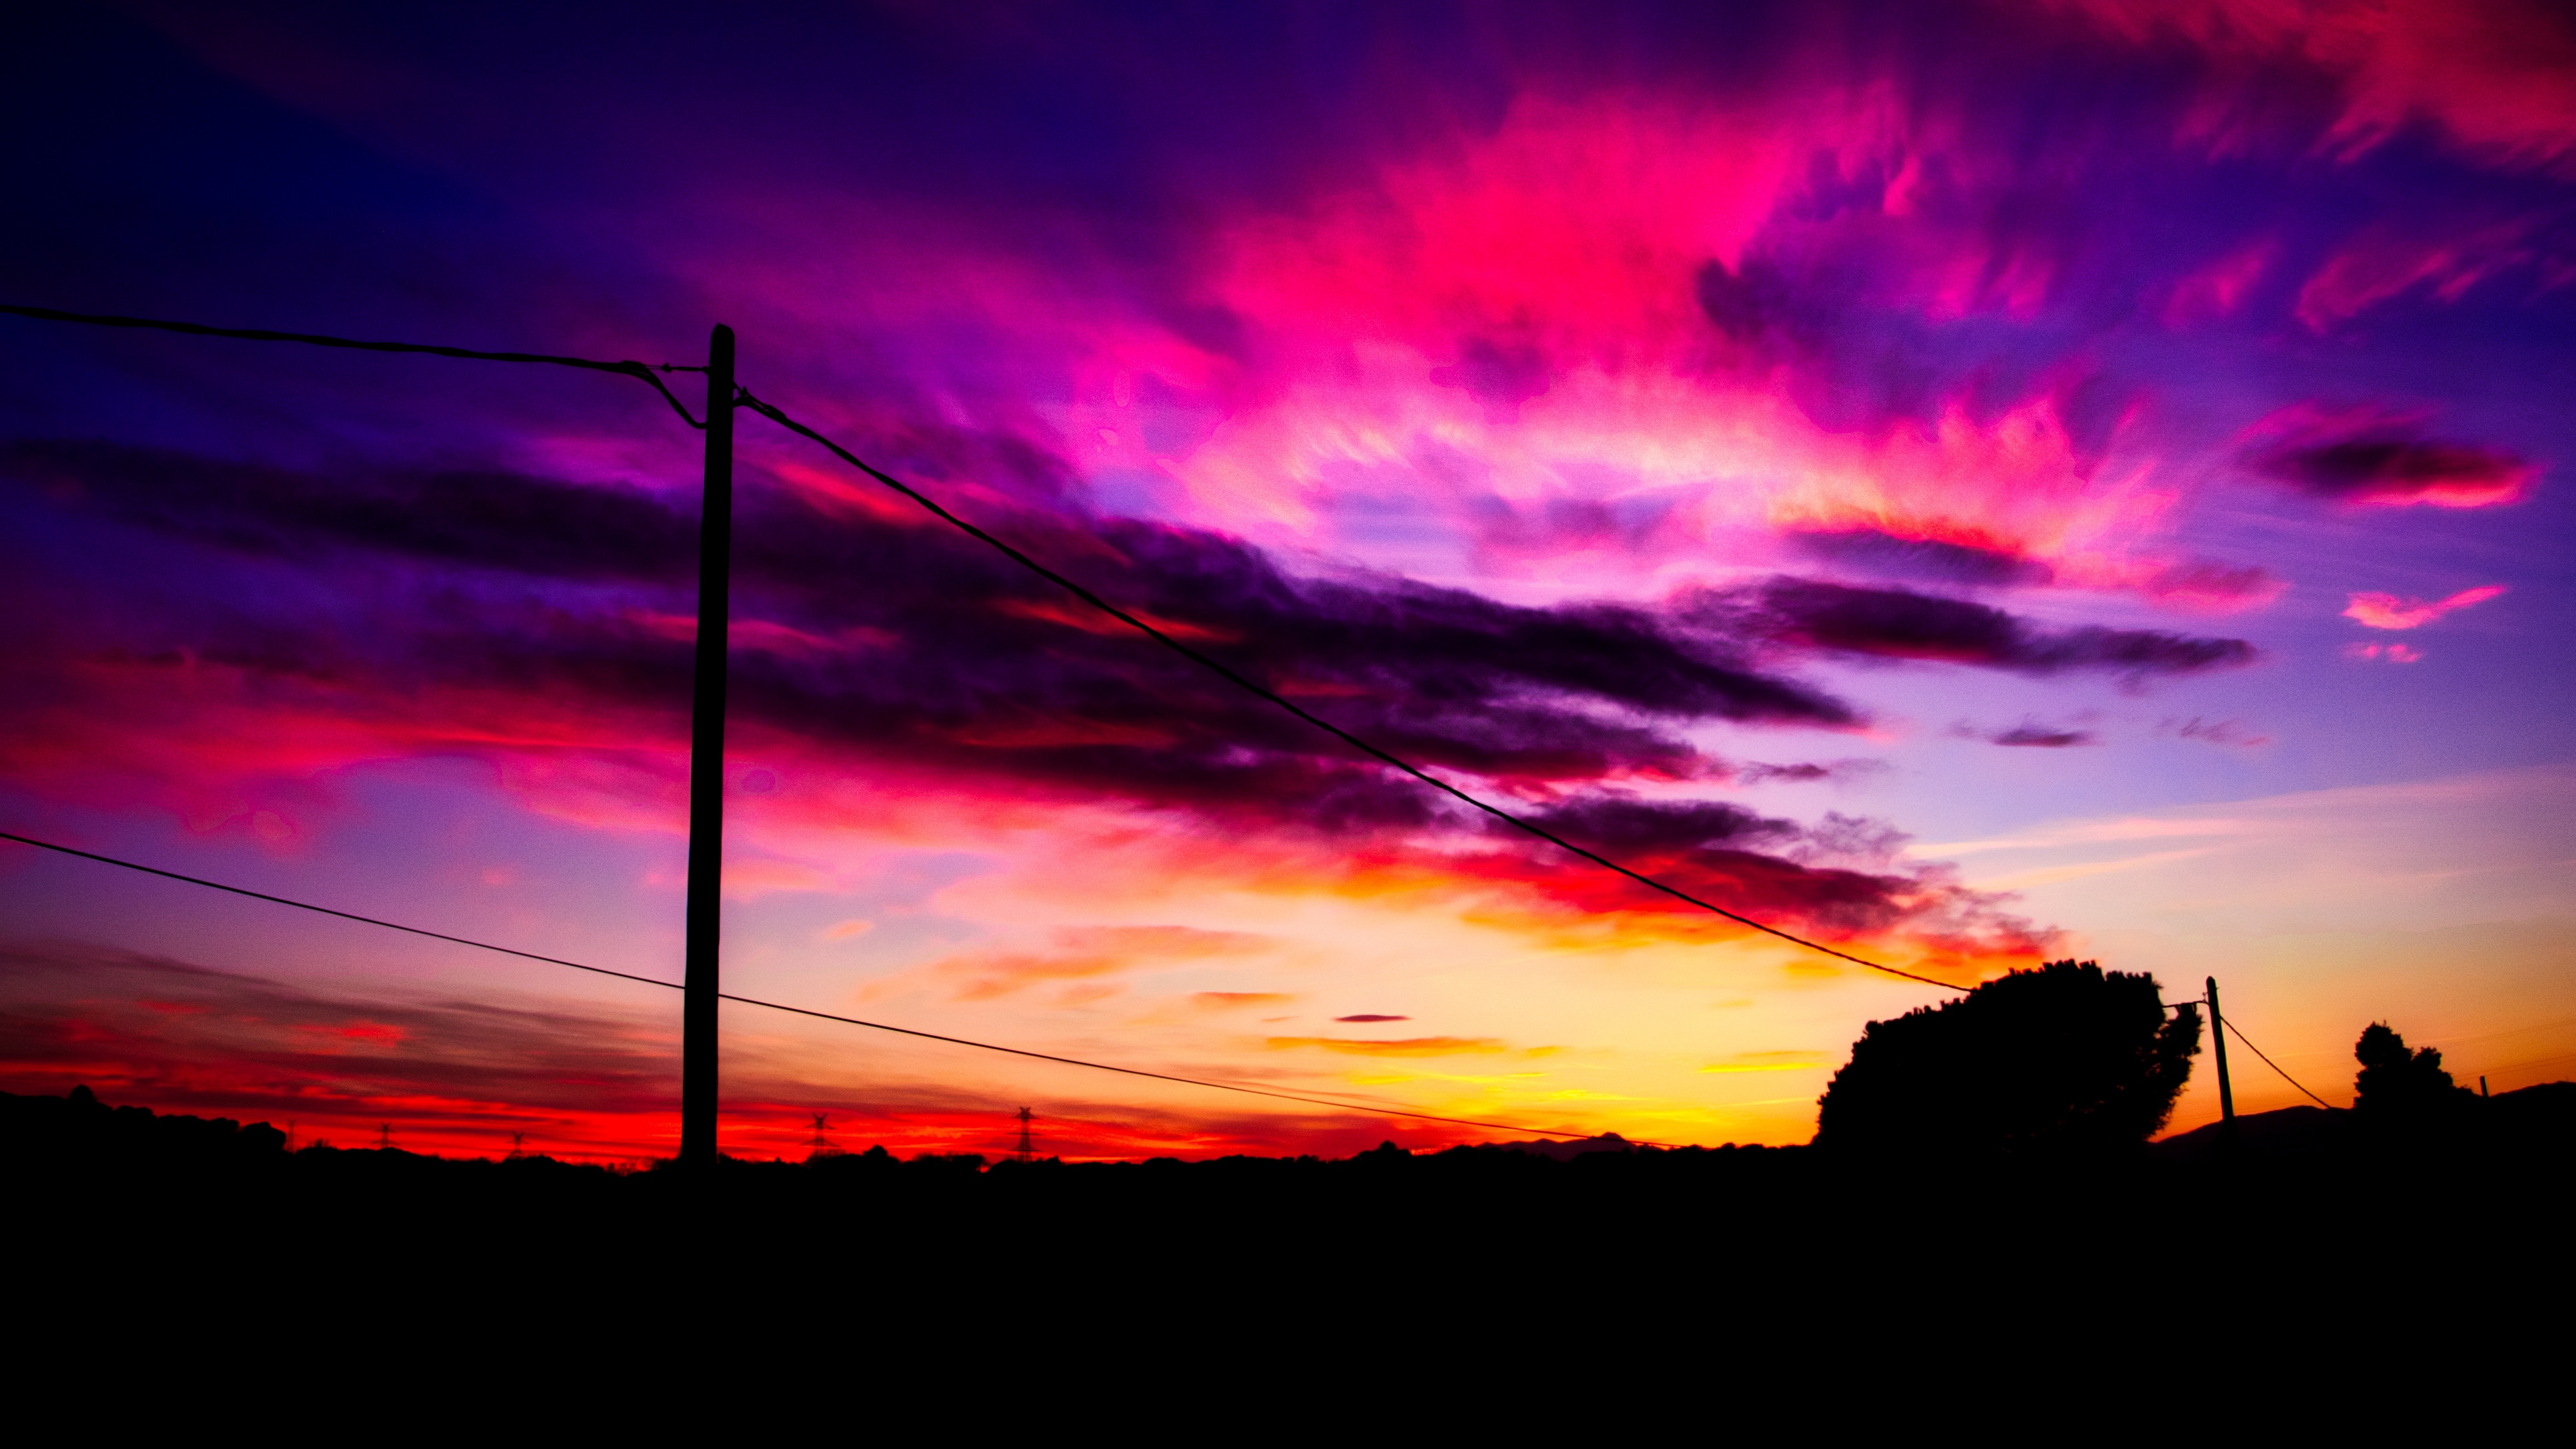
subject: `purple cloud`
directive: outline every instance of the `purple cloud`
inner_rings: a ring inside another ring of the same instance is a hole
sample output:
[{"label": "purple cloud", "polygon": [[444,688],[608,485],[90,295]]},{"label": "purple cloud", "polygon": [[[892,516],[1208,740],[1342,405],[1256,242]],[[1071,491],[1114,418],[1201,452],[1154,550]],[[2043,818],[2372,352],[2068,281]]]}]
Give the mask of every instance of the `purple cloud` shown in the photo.
[{"label": "purple cloud", "polygon": [[1763,637],[1786,648],[1867,657],[1959,663],[2039,676],[2073,672],[2112,673],[2137,683],[2151,676],[2191,674],[2249,663],[2255,654],[2247,641],[2095,627],[2051,630],[1983,604],[1895,589],[1865,589],[1783,576],[1751,589],[1704,596],[1691,612],[1703,625],[1739,636]]}]

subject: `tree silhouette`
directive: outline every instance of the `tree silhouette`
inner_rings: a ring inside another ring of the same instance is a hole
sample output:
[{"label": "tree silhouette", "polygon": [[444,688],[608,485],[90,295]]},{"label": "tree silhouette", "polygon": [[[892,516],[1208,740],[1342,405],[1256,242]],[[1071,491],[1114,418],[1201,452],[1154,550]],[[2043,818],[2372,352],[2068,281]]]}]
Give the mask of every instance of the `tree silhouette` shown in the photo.
[{"label": "tree silhouette", "polygon": [[2449,1107],[2474,1095],[2455,1085],[2450,1074],[2442,1068],[2440,1050],[2428,1047],[2410,1051],[2401,1035],[2383,1022],[2369,1025],[2357,1040],[2354,1055],[2362,1065],[2356,1079],[2356,1109],[2381,1117],[2413,1116]]},{"label": "tree silhouette", "polygon": [[2104,972],[2097,963],[2063,960],[1985,983],[1965,998],[1870,1024],[1822,1098],[1817,1145],[1836,1149],[1969,1155],[2099,1152],[2137,1146],[2165,1123],[2199,1049],[2202,1022],[2195,1005],[2168,1015],[2151,974]]}]

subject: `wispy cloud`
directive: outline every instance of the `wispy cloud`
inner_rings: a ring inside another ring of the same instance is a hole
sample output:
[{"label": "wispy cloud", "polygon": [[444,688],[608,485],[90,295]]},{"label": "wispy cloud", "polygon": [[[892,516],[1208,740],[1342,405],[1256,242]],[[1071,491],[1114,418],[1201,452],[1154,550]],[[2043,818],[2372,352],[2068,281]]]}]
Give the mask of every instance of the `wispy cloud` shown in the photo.
[{"label": "wispy cloud", "polygon": [[2473,587],[2438,600],[2404,599],[2386,592],[2364,592],[2352,594],[2343,615],[2376,630],[2406,630],[2422,626],[2448,614],[2500,596],[2508,591],[2504,584]]},{"label": "wispy cloud", "polygon": [[1203,991],[1192,993],[1190,999],[1193,1004],[1210,1010],[1229,1010],[1250,1007],[1272,1007],[1289,1003],[1297,999],[1293,993],[1234,991]]},{"label": "wispy cloud", "polygon": [[1171,925],[1066,927],[1053,931],[1049,948],[1035,950],[983,949],[946,958],[930,968],[933,973],[957,981],[956,995],[959,1000],[993,1000],[1045,983],[1090,980],[1145,969],[1255,954],[1273,944],[1265,935]]},{"label": "wispy cloud", "polygon": [[[1496,1038],[1468,1038],[1441,1036],[1387,1040],[1364,1040],[1305,1036],[1269,1037],[1264,1044],[1272,1050],[1316,1049],[1346,1054],[1379,1057],[1441,1057],[1459,1055],[1498,1054],[1515,1050]],[[1523,1054],[1549,1052],[1551,1048],[1521,1049]]]}]

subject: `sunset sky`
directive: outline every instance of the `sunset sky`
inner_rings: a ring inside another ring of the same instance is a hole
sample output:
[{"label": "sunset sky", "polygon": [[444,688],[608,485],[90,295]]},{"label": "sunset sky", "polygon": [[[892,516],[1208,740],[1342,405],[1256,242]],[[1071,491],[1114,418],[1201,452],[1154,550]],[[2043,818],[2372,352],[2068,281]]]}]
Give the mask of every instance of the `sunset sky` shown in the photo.
[{"label": "sunset sky", "polygon": [[[1000,535],[1304,706],[1571,838],[1743,913],[1945,982],[2073,955],[2155,974],[2175,1001],[2213,974],[2251,1039],[2328,1102],[2350,1101],[2353,1038],[2379,1018],[2499,1090],[2576,1075],[2576,378],[2576,19],[2538,1],[2021,0],[1942,6],[1801,4],[522,6],[55,6],[14,21],[0,302],[459,346],[700,363],[713,322],[739,330],[743,383]],[[1509,834],[1125,632],[765,420],[740,414],[725,984],[743,995],[1031,1050],[1426,1113],[1673,1143],[1806,1141],[1822,1088],[1864,1026],[1945,994],[1755,935]],[[700,438],[638,382],[599,374],[0,321],[0,828],[431,929],[677,982]],[[0,1089],[102,1097],[447,1152],[666,1157],[676,1146],[678,994],[412,938],[0,844]],[[993,1153],[1032,1107],[1041,1151],[1072,1157],[1324,1152],[1512,1136],[1115,1077],[728,1005],[726,1149],[801,1157],[819,1111],[838,1145]],[[2252,1111],[2306,1100],[2239,1048],[2235,1098]],[[2174,1126],[2218,1113],[2205,1054]]]}]

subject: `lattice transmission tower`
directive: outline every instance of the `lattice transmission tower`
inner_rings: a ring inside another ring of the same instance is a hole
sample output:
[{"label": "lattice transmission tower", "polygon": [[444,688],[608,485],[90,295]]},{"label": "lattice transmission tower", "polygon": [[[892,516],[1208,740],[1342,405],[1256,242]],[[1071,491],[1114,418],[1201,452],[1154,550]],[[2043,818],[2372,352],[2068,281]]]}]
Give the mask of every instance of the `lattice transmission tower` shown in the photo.
[{"label": "lattice transmission tower", "polygon": [[828,1121],[828,1113],[812,1113],[813,1136],[809,1145],[809,1160],[842,1155],[842,1151],[830,1141],[825,1132]]}]

